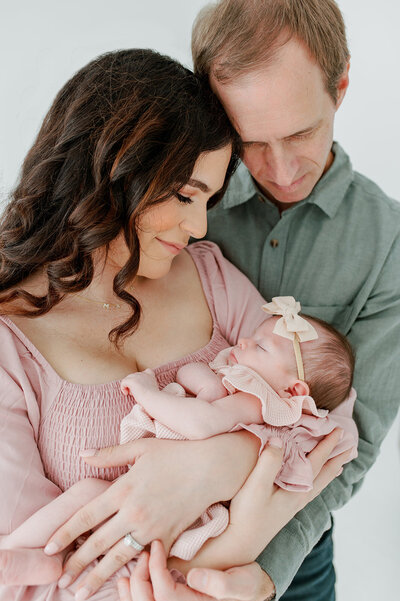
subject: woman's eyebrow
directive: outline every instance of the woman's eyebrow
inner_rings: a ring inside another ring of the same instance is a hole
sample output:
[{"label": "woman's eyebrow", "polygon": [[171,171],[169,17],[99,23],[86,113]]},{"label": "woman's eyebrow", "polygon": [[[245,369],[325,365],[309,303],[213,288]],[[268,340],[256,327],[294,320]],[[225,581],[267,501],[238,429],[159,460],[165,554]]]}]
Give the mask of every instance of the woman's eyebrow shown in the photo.
[{"label": "woman's eyebrow", "polygon": [[203,192],[205,193],[209,193],[211,192],[208,186],[208,185],[203,182],[202,181],[190,178],[187,182],[187,185],[198,188],[199,189]]}]

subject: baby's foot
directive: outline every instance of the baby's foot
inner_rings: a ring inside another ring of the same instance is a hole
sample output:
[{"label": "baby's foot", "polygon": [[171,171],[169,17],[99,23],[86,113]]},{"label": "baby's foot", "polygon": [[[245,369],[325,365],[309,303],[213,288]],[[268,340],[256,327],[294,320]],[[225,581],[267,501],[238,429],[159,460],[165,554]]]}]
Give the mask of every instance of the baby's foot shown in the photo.
[{"label": "baby's foot", "polygon": [[130,394],[135,397],[142,392],[153,390],[159,391],[159,387],[154,373],[151,369],[147,369],[143,371],[131,374],[122,380],[121,384],[121,388],[122,392],[126,395]]}]

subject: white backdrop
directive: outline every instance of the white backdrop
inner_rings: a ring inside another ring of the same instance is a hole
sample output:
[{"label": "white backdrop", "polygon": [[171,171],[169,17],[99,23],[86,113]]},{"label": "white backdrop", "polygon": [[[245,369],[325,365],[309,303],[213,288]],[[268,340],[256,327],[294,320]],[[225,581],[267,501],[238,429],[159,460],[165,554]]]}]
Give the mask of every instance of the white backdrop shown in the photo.
[{"label": "white backdrop", "polygon": [[[192,21],[205,0],[74,0],[21,0],[17,1],[0,0],[0,55],[1,77],[0,112],[0,198],[5,202],[8,191],[15,183],[20,165],[57,91],[73,73],[95,56],[108,50],[129,47],[148,47],[167,53],[190,67],[190,33]],[[400,17],[400,3],[396,0],[338,0],[346,21],[352,57],[350,89],[337,117],[335,136],[349,153],[356,169],[373,179],[391,196],[400,199],[398,140],[400,136],[400,39],[398,32]],[[385,441],[380,458],[370,473],[362,490],[346,507],[336,514],[336,564],[338,575],[338,601],[385,599],[391,601],[399,599],[397,575],[399,568],[400,519],[399,514],[400,488],[398,443],[398,427],[396,423]]]}]

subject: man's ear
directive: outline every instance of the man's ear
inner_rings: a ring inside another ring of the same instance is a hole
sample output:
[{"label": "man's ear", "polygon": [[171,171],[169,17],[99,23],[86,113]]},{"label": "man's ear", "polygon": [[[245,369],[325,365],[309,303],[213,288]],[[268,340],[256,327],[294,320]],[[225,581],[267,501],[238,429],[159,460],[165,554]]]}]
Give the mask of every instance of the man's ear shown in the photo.
[{"label": "man's ear", "polygon": [[310,392],[309,385],[308,387],[307,383],[301,380],[295,380],[292,385],[285,390],[285,392],[287,392],[292,396],[308,396]]},{"label": "man's ear", "polygon": [[337,88],[337,92],[336,111],[341,104],[343,100],[349,85],[349,75],[350,61],[346,65],[345,69],[338,82]]}]

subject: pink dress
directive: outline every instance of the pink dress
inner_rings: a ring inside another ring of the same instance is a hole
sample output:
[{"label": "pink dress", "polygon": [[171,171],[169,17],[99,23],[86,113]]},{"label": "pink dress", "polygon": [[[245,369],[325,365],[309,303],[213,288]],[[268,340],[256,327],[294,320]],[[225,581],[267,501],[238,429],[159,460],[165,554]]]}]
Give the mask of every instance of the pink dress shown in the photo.
[{"label": "pink dress", "polygon": [[[95,469],[86,464],[78,457],[81,448],[99,448],[118,444],[121,420],[130,411],[132,403],[120,390],[120,381],[96,385],[82,385],[64,381],[21,331],[6,316],[0,316],[0,480],[2,487],[0,498],[0,536],[11,532],[26,519],[80,479],[94,477],[112,480],[125,471],[125,468]],[[236,343],[239,337],[250,334],[266,318],[260,308],[264,300],[248,279],[223,257],[217,246],[210,242],[200,242],[190,246],[188,250],[196,265],[213,320],[212,338],[205,347],[177,361],[160,366],[155,371],[160,388],[173,381],[179,367],[190,362],[211,362],[220,350]],[[60,590],[55,584],[32,587],[0,587],[0,601],[73,601],[73,590]],[[115,583],[117,578],[130,573],[128,565],[115,575],[92,597],[93,601],[119,601]]]}]

